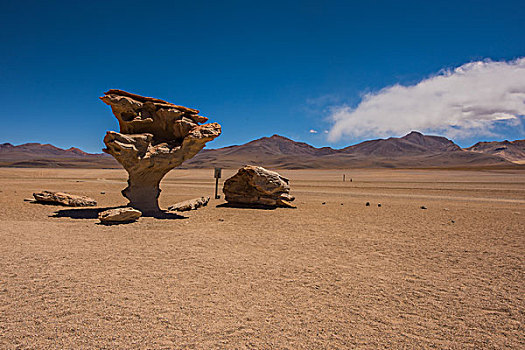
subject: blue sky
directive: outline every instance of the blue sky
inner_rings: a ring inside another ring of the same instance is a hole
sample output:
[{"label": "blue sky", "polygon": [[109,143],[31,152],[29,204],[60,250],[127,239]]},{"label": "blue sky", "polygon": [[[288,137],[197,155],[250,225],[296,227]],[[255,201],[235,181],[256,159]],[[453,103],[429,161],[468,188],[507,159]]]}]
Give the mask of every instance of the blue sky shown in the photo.
[{"label": "blue sky", "polygon": [[[242,143],[259,137],[279,134],[318,146],[340,147],[380,135],[374,131],[357,134],[348,133],[329,139],[326,133],[334,128],[334,111],[346,107],[350,118],[357,117],[350,112],[359,106],[363,97],[394,85],[414,85],[447,69],[453,69],[473,61],[513,61],[525,55],[525,3],[521,1],[282,1],[275,2],[216,1],[127,1],[3,1],[0,16],[0,96],[1,114],[0,142],[22,143],[27,142],[51,143],[61,147],[75,146],[91,152],[100,152],[106,130],[118,130],[118,125],[109,108],[98,99],[107,89],[117,88],[200,109],[202,114],[223,125],[223,134],[208,146],[213,148]],[[523,118],[518,116],[511,124],[499,120],[491,133],[477,134],[475,128],[453,139],[466,147],[476,139],[523,138]]]}]

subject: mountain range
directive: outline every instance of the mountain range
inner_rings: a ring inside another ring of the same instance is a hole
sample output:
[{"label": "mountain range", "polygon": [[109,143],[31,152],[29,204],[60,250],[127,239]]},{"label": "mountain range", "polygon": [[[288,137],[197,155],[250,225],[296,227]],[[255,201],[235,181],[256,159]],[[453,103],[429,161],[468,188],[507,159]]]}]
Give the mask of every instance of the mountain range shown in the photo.
[{"label": "mountain range", "polygon": [[62,149],[49,144],[32,143],[28,143],[16,146],[9,143],[0,144],[0,166],[6,167],[20,167],[73,168],[119,168],[120,166],[111,156],[102,153],[98,154],[93,154],[87,153],[77,148]]},{"label": "mountain range", "polygon": [[[480,142],[464,150],[446,137],[424,135],[415,131],[399,138],[394,137],[367,141],[340,149],[334,149],[329,147],[317,148],[302,142],[297,142],[283,136],[275,135],[258,139],[245,144],[215,149],[204,149],[196,156],[183,164],[181,168],[209,168],[214,167],[237,168],[249,163],[275,169],[340,168],[429,168],[486,167],[501,167],[518,166],[525,163],[525,140],[495,142]],[[30,143],[17,146],[6,143],[0,145],[0,166],[17,167],[67,167],[90,168],[120,168],[119,164],[107,154],[90,154],[73,147],[66,150],[47,144]]]}]

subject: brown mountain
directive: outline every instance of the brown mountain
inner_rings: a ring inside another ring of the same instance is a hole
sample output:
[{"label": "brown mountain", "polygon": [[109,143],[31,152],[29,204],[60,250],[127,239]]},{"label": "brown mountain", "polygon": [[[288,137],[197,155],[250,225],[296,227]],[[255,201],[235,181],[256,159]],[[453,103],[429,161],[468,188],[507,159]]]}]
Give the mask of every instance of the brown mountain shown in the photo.
[{"label": "brown mountain", "polygon": [[255,164],[273,168],[299,169],[304,168],[341,168],[386,167],[392,168],[403,167],[476,167],[513,165],[509,162],[498,156],[489,155],[462,150],[459,146],[446,138],[438,136],[427,136],[415,131],[403,137],[373,140],[364,142],[338,150],[327,147],[318,148],[277,135],[266,137],[241,145],[211,150],[203,150],[195,157],[182,165],[187,168],[201,168],[214,167],[235,168],[247,164]]},{"label": "brown mountain", "polygon": [[462,149],[453,142],[445,137],[424,135],[413,130],[412,132],[403,137],[399,138],[392,137],[387,139],[380,139],[367,141],[351,146],[345,148],[341,151],[351,154],[358,154],[377,157],[400,157],[420,155],[427,155],[448,152],[459,151]]},{"label": "brown mountain", "polygon": [[[329,168],[335,169],[350,168],[384,167],[391,168],[474,167],[517,166],[497,154],[488,154],[461,148],[445,137],[424,135],[418,132],[412,132],[403,137],[367,141],[341,149],[333,149],[329,147],[318,148],[277,135],[261,138],[244,144],[216,149],[205,149],[196,156],[183,164],[182,168],[208,168],[212,167],[237,168],[247,164],[254,164],[272,168],[290,169]],[[44,145],[35,143],[16,146],[5,144],[0,145],[0,166],[21,167],[68,167],[91,168],[120,168],[119,164],[111,157],[105,154],[89,154],[75,148],[64,150],[51,145]],[[524,140],[514,142],[522,145]]]},{"label": "brown mountain", "polygon": [[469,150],[468,151],[499,156],[513,162],[520,163],[525,163],[525,139],[522,140],[508,141],[479,142],[465,150]]},{"label": "brown mountain", "polygon": [[62,149],[49,144],[32,143],[28,143],[16,146],[9,143],[0,144],[0,166],[17,167],[51,167],[96,168],[118,168],[119,166],[113,158],[106,154],[93,154],[87,153],[77,148]]}]

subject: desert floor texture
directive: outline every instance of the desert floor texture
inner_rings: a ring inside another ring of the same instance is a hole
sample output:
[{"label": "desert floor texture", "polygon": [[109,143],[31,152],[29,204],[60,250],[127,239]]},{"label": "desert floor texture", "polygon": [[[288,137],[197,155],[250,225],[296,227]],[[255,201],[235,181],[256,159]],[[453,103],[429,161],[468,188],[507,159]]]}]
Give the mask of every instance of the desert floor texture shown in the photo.
[{"label": "desert floor texture", "polygon": [[[476,349],[525,348],[525,172],[517,170],[483,171],[419,170],[291,170],[279,172],[290,179],[297,209],[260,210],[216,207],[224,201],[212,199],[206,208],[162,218],[142,218],[132,225],[100,226],[96,217],[99,209],[126,204],[119,191],[125,187],[126,173],[122,170],[4,169],[0,169],[0,349],[294,349],[397,348]],[[161,207],[214,192],[213,170],[173,170],[162,183]],[[70,208],[29,203],[22,200],[41,190],[57,190],[94,197],[99,203],[98,208]],[[230,177],[235,171],[225,170],[222,178]],[[344,172],[348,182],[340,181]]]}]

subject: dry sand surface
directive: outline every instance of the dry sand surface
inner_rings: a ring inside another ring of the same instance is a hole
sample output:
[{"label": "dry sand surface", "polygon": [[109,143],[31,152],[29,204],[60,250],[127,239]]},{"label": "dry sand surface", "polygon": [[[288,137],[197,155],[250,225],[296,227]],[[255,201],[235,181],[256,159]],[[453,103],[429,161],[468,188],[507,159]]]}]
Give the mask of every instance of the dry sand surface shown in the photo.
[{"label": "dry sand surface", "polygon": [[[354,182],[341,182],[343,170],[281,171],[290,178],[298,209],[257,210],[216,207],[224,201],[212,199],[206,208],[165,219],[143,218],[129,225],[101,226],[95,218],[99,209],[80,209],[34,204],[22,201],[35,191],[47,189],[92,196],[102,208],[126,204],[119,191],[125,187],[126,173],[118,170],[0,169],[0,349],[293,349],[398,348],[481,349],[524,348],[525,297],[525,171],[354,170],[345,172]],[[175,170],[162,182],[161,206],[165,207],[179,201],[213,193],[212,170]]]}]

